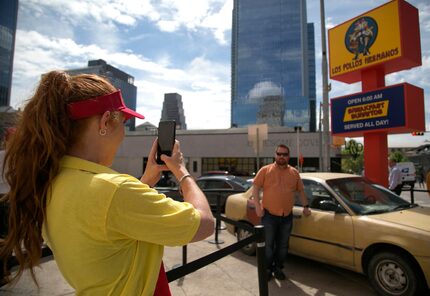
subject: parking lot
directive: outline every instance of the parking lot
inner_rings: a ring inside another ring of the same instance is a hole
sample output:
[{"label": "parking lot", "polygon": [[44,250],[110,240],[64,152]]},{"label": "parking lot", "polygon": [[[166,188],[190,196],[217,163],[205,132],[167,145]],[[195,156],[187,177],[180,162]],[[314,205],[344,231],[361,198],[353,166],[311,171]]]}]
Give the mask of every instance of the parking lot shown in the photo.
[{"label": "parking lot", "polygon": [[[286,281],[270,280],[269,285],[269,294],[274,296],[287,294],[292,296],[311,295],[376,295],[363,275],[298,257],[289,255],[285,269],[287,277]],[[249,257],[240,252],[236,252],[231,255],[213,263],[185,277],[169,283],[173,295],[177,296],[208,295],[244,296],[259,295],[257,273],[256,257]],[[47,257],[36,272],[40,287],[39,289],[32,283],[30,275],[26,273],[14,287],[4,287],[0,289],[0,295],[73,295],[74,291],[63,279],[57,268],[55,261]],[[187,249],[187,261],[189,262],[232,244],[236,241],[235,237],[229,234],[225,229],[219,232],[219,241],[224,241],[223,245],[209,243],[213,238],[197,243],[190,244]],[[182,248],[166,248],[164,259],[167,271],[182,263]],[[426,192],[415,193],[415,202],[421,205],[430,206],[430,199]],[[409,192],[403,192],[402,197],[409,201]]]},{"label": "parking lot", "polygon": [[[221,295],[230,296],[244,296],[259,295],[257,273],[256,257],[250,257],[240,252],[236,252],[193,273],[170,283],[171,293],[176,296],[210,295],[217,296]],[[298,257],[291,256],[287,262],[286,269],[287,280],[283,281],[273,280],[269,281],[269,295],[298,295],[375,295],[364,276]],[[41,269],[37,269],[37,276],[40,286],[40,290],[32,283],[30,275],[26,273],[20,281],[13,287],[0,289],[0,295],[50,295],[54,296],[67,295],[74,295],[74,291],[64,280],[58,270],[54,260],[48,260],[41,264]],[[217,245],[207,241],[191,244],[187,247],[188,253],[187,258],[188,262],[208,254],[235,242],[235,238],[224,230],[219,234],[219,240],[225,243]],[[176,248],[166,248],[164,259],[166,270],[170,270],[176,265],[182,263],[182,247]]]}]

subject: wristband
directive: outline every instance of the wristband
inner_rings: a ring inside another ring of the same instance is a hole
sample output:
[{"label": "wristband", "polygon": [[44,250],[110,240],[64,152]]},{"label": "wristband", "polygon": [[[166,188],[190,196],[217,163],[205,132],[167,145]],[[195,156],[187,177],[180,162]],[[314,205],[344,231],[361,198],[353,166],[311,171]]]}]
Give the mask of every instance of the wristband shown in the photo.
[{"label": "wristband", "polygon": [[191,178],[193,177],[188,173],[184,175],[179,179],[178,184],[179,192],[182,196],[183,195],[181,185],[184,180],[188,177],[192,177]]},{"label": "wristband", "polygon": [[186,177],[191,177],[191,176],[189,173],[184,175],[179,179],[178,184],[180,186],[184,179],[188,178]]}]

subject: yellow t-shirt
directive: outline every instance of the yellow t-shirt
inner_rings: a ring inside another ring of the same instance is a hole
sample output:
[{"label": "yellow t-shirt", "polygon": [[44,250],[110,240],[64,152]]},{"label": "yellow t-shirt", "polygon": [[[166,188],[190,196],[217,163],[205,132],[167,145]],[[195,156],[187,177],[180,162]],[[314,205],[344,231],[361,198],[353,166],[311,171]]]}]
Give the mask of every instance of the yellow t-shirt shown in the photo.
[{"label": "yellow t-shirt", "polygon": [[189,203],[174,201],[131,176],[118,173],[104,166],[78,158],[67,156],[62,160],[59,174],[54,180],[50,192],[46,212],[46,220],[43,226],[43,237],[52,250],[60,271],[68,282],[76,291],[76,295],[153,295],[160,268],[164,245],[175,246],[188,244],[194,236],[200,224],[200,213]]}]

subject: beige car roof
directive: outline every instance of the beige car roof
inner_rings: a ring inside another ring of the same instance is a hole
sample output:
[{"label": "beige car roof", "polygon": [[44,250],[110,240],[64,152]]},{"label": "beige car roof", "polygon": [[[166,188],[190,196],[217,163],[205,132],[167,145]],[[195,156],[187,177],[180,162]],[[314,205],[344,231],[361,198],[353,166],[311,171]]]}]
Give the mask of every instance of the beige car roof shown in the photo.
[{"label": "beige car roof", "polygon": [[303,177],[311,177],[318,178],[324,180],[329,180],[339,178],[347,178],[356,177],[360,177],[362,176],[351,174],[342,173],[324,172],[314,172],[310,173],[300,173],[300,176]]}]

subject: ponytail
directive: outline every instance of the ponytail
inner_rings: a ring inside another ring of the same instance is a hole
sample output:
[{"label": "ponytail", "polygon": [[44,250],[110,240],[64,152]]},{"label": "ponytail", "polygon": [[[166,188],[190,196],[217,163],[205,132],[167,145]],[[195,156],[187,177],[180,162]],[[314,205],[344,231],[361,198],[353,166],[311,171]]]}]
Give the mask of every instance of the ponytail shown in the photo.
[{"label": "ponytail", "polygon": [[0,240],[0,258],[4,259],[4,267],[6,271],[7,259],[13,252],[20,265],[18,271],[9,281],[13,281],[19,278],[25,268],[30,268],[32,279],[37,283],[33,269],[39,262],[43,240],[41,232],[45,217],[45,212],[50,185],[59,171],[60,161],[67,152],[68,148],[77,140],[79,134],[85,127],[86,120],[71,121],[67,114],[67,103],[86,99],[115,91],[115,89],[109,82],[98,76],[85,74],[74,76],[58,71],[52,71],[42,76],[40,83],[34,94],[27,104],[18,121],[16,132],[6,152],[5,158],[6,172],[5,177],[10,186],[10,192],[2,199],[9,204],[8,234],[4,240]]}]

